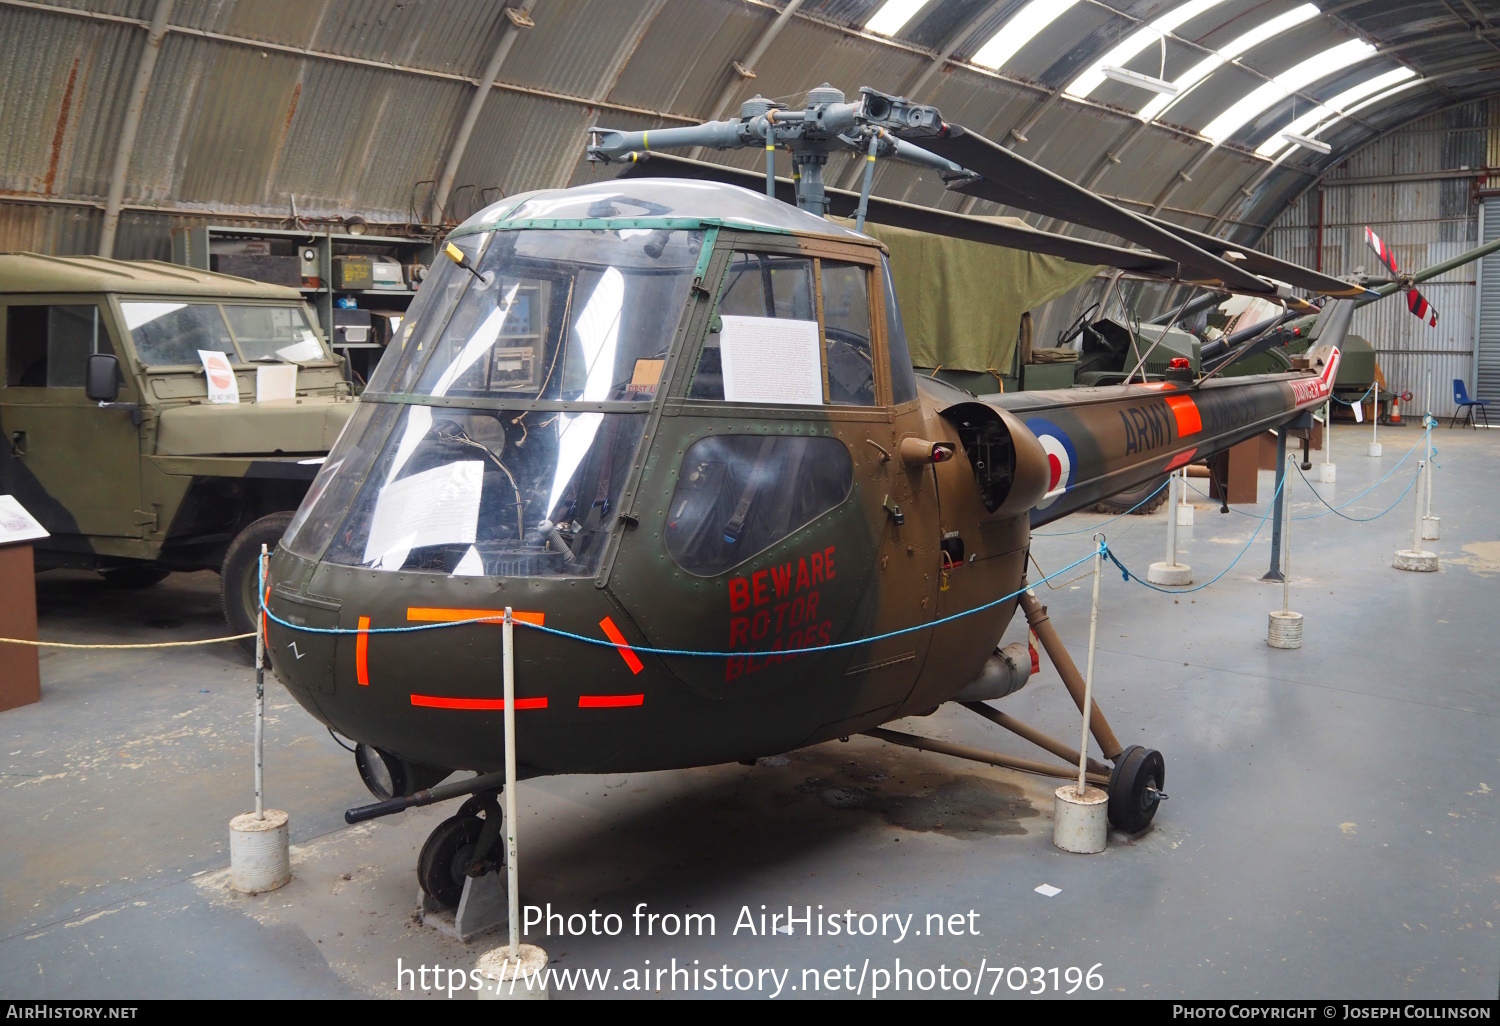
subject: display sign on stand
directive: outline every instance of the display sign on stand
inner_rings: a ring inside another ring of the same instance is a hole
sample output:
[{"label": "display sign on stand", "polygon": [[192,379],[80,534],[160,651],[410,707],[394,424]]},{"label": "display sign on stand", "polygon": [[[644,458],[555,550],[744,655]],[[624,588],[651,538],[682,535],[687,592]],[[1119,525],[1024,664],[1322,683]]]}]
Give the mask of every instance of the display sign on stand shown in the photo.
[{"label": "display sign on stand", "polygon": [[[11,495],[0,495],[0,638],[37,641],[37,622],[32,541],[50,536],[39,522]],[[38,649],[32,645],[0,643],[0,711],[38,702],[40,698]]]}]

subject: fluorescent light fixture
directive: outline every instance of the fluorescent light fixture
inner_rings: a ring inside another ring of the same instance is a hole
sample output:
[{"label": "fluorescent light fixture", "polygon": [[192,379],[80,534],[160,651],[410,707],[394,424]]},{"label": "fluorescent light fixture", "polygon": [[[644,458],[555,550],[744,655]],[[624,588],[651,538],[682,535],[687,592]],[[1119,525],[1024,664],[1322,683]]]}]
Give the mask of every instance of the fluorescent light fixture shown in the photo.
[{"label": "fluorescent light fixture", "polygon": [[1113,66],[1105,66],[1099,70],[1106,79],[1149,90],[1167,97],[1175,97],[1180,91],[1176,85],[1161,79]]},{"label": "fluorescent light fixture", "polygon": [[1173,81],[1180,95],[1176,98],[1165,95],[1153,99],[1137,113],[1145,122],[1153,120],[1174,104],[1175,100],[1225,64],[1251,49],[1319,15],[1319,8],[1311,3],[1306,3],[1267,21],[1235,38]]},{"label": "fluorescent light fixture", "polygon": [[1032,0],[1019,11],[971,57],[970,63],[997,71],[1038,34],[1060,16],[1074,6],[1079,0]]},{"label": "fluorescent light fixture", "polygon": [[1283,130],[1266,141],[1255,151],[1262,156],[1270,156],[1283,148],[1288,140],[1296,142],[1292,135],[1302,134],[1310,138],[1332,117],[1341,117],[1350,112],[1363,100],[1392,86],[1415,78],[1415,72],[1407,68],[1400,68],[1371,78],[1337,95],[1327,102],[1294,119]]},{"label": "fluorescent light fixture", "polygon": [[1328,154],[1332,152],[1332,148],[1330,144],[1317,139],[1284,130],[1279,134],[1279,138],[1322,154]]},{"label": "fluorescent light fixture", "polygon": [[1065,90],[1065,94],[1082,100],[1107,79],[1103,71],[1106,66],[1122,67],[1147,47],[1157,43],[1182,24],[1219,4],[1224,0],[1189,0],[1129,35],[1077,77]]},{"label": "fluorescent light fixture", "polygon": [[[1367,108],[1386,101],[1394,96],[1423,83],[1423,79],[1417,78],[1399,85],[1350,108],[1343,113],[1337,114],[1313,130],[1309,138],[1322,134],[1357,113]],[[1278,163],[1295,152],[1296,146],[1287,146],[1286,152],[1276,159]],[[1277,137],[1278,145],[1281,137]]]},{"label": "fluorescent light fixture", "polygon": [[1361,40],[1350,40],[1314,55],[1247,94],[1207,125],[1201,134],[1217,145],[1276,103],[1313,82],[1327,77],[1343,69],[1375,55],[1377,48]]},{"label": "fluorescent light fixture", "polygon": [[888,36],[895,36],[927,2],[927,0],[888,0],[867,20],[864,26],[866,30]]}]

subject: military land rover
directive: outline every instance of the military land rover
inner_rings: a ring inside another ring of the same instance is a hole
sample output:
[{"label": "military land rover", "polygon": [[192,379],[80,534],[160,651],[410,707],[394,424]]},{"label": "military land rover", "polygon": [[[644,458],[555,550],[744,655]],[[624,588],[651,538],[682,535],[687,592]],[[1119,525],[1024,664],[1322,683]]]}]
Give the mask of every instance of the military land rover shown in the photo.
[{"label": "military land rover", "polygon": [[[0,254],[0,494],[13,494],[52,534],[35,545],[38,570],[65,567],[95,570],[113,585],[130,588],[152,586],[173,571],[219,571],[224,614],[237,633],[253,630],[259,545],[275,547],[355,405],[350,388],[297,290],[155,261],[137,262],[24,254]],[[277,375],[283,398],[257,397],[258,366],[295,365],[295,384],[286,370]],[[211,389],[204,352],[225,353],[231,369]]]}]

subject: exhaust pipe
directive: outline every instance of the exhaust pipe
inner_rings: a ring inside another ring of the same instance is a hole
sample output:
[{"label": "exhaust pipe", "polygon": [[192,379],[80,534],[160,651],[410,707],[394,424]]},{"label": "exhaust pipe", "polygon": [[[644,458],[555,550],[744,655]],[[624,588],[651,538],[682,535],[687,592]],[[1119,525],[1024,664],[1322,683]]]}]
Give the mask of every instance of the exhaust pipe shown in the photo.
[{"label": "exhaust pipe", "polygon": [[959,702],[979,702],[1003,698],[1017,692],[1028,682],[1031,672],[1031,658],[1027,646],[1022,643],[1014,643],[998,649],[989,657],[980,674],[966,685],[952,700]]}]

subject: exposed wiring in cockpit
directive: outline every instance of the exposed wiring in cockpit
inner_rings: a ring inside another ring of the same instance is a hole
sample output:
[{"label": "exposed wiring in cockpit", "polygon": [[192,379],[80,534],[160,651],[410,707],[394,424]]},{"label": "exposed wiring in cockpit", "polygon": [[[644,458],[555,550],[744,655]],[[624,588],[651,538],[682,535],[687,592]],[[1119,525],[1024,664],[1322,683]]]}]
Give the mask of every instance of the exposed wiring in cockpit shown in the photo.
[{"label": "exposed wiring in cockpit", "polygon": [[[564,300],[561,323],[562,329],[546,375],[533,399],[540,400],[544,394],[557,365],[560,356],[566,344],[566,332],[570,317],[576,279],[570,279],[567,294]],[[529,434],[524,420],[531,411],[524,411],[511,420],[512,426],[520,426],[524,432],[522,438],[515,443],[518,447],[524,444]],[[545,330],[541,336],[545,339]]]},{"label": "exposed wiring in cockpit", "polygon": [[515,504],[517,520],[517,543],[522,543],[525,537],[524,518],[524,502],[515,478],[495,452],[486,445],[472,438],[455,425],[455,433],[444,436],[460,443],[480,450],[503,472],[511,484],[516,500]]}]

